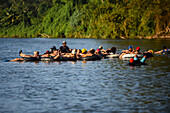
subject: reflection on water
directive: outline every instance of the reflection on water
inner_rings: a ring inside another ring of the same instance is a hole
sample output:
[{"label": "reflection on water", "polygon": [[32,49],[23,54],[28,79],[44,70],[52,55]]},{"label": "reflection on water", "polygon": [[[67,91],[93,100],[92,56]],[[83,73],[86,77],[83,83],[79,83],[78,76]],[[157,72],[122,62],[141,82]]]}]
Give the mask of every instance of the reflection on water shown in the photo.
[{"label": "reflection on water", "polygon": [[[170,69],[170,55],[162,56],[156,56],[145,61],[149,65],[132,67],[126,65],[128,61],[123,61],[119,59],[103,59],[99,61],[89,61],[85,62],[81,61],[71,62],[72,61],[64,62],[2,62],[3,57],[10,59],[18,57],[18,52],[21,48],[26,53],[32,54],[36,50],[40,51],[40,53],[43,53],[55,44],[58,48],[62,44],[63,39],[0,39],[0,54],[1,52],[0,61],[0,112],[42,112],[149,112],[159,113],[162,112],[169,113],[169,91]],[[100,45],[104,45],[104,48],[108,48],[115,46],[118,48],[118,52],[128,47],[128,45],[132,45],[135,47],[140,46],[143,51],[150,49],[157,50],[161,49],[162,45],[168,45],[169,41],[153,40],[129,40],[107,40],[85,39],[65,39],[67,41],[70,48],[96,48]]]}]

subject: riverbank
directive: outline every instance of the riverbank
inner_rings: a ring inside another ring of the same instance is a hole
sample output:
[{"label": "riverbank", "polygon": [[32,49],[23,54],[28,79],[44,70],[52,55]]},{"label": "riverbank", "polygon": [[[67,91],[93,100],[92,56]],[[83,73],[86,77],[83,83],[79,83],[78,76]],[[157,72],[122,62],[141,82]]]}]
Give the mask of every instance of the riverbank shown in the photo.
[{"label": "riverbank", "polygon": [[168,2],[162,1],[158,2],[156,6],[148,1],[142,1],[134,3],[134,0],[129,0],[125,2],[119,1],[116,2],[105,0],[98,2],[94,0],[87,0],[86,2],[81,0],[75,1],[70,1],[60,0],[63,2],[51,2],[36,0],[37,2],[34,3],[30,2],[29,3],[24,0],[22,5],[18,2],[7,4],[9,8],[6,8],[4,2],[4,7],[0,16],[0,37],[15,37],[19,38],[26,37],[31,38],[35,37],[52,38],[58,37],[61,38],[67,37],[72,38],[85,38],[108,39],[156,39],[161,38],[169,39],[170,33],[169,13],[168,6]]}]

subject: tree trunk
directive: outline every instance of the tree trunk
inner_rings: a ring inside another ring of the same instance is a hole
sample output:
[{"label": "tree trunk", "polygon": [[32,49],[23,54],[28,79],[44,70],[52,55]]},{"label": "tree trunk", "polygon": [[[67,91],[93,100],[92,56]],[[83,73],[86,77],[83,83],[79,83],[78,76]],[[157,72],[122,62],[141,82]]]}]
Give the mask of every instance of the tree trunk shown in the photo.
[{"label": "tree trunk", "polygon": [[160,26],[160,17],[159,19],[160,15],[158,14],[156,14],[156,34],[160,32],[161,31]]},{"label": "tree trunk", "polygon": [[123,26],[124,28],[125,37],[128,37],[128,33],[126,27],[128,19],[128,17],[124,22]]},{"label": "tree trunk", "polygon": [[[155,17],[156,19],[156,34],[160,32],[161,30],[160,26],[161,28],[160,23],[161,25],[160,20],[160,15],[161,17],[160,12],[162,12],[158,9],[160,9],[160,0],[157,0],[156,11]],[[159,12],[159,13],[158,14],[158,12]]]}]

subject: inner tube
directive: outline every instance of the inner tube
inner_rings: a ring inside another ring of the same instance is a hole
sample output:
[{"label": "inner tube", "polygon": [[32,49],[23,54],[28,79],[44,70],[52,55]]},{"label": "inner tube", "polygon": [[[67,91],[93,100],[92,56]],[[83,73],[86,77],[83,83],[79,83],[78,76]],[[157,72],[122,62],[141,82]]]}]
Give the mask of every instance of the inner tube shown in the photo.
[{"label": "inner tube", "polygon": [[165,52],[161,52],[161,54],[170,54],[170,51],[163,51]]},{"label": "inner tube", "polygon": [[26,57],[25,56],[24,61],[40,61],[42,59],[35,57]]},{"label": "inner tube", "polygon": [[68,57],[61,57],[58,59],[55,60],[58,61],[76,61],[77,59],[78,58]]},{"label": "inner tube", "polygon": [[136,66],[147,65],[147,63],[140,62],[138,63],[128,63],[129,66]]},{"label": "inner tube", "polygon": [[94,56],[90,56],[81,58],[81,60],[91,61],[100,60],[101,60],[101,57],[97,55],[92,55]]},{"label": "inner tube", "polygon": [[50,57],[43,57],[42,56],[41,61],[54,61],[54,59]]},{"label": "inner tube", "polygon": [[147,58],[152,57],[153,57],[153,54],[151,53],[145,53],[142,55],[146,55]]},{"label": "inner tube", "polygon": [[126,54],[121,57],[123,58],[132,58],[136,55],[140,58],[144,57],[143,56],[143,54]]},{"label": "inner tube", "polygon": [[105,58],[119,58],[120,54],[108,54],[110,55],[106,55]]}]

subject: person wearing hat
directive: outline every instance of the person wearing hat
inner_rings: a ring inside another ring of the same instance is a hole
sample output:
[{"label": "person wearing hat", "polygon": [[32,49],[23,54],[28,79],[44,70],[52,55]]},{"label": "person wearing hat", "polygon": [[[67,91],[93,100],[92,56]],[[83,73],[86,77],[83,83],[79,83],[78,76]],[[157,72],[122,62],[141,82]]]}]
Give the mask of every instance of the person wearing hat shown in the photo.
[{"label": "person wearing hat", "polygon": [[100,49],[96,49],[95,54],[100,55],[101,53]]},{"label": "person wearing hat", "polygon": [[84,48],[81,50],[82,54],[87,54],[87,49]]},{"label": "person wearing hat", "polygon": [[103,48],[103,46],[99,46],[99,49],[102,50]]},{"label": "person wearing hat", "polygon": [[130,54],[135,52],[135,49],[134,51],[133,46],[129,46],[128,49],[129,50],[122,50],[122,53],[125,53]]},{"label": "person wearing hat", "polygon": [[43,54],[50,54],[49,50],[48,50]]},{"label": "person wearing hat", "polygon": [[129,45],[128,50],[122,50],[122,54],[118,57],[121,59],[122,59],[122,56],[126,54],[135,54],[133,52],[133,48],[134,47],[130,46]]},{"label": "person wearing hat", "polygon": [[80,57],[83,58],[83,57],[87,57],[95,55],[95,50],[93,49],[90,50],[88,54],[87,51],[87,49],[84,48],[80,51],[82,51],[82,53]]},{"label": "person wearing hat", "polygon": [[69,47],[65,44],[67,44],[66,41],[63,41],[62,45],[63,44],[63,46],[61,46],[59,50],[62,52],[60,53],[70,53]]},{"label": "person wearing hat", "polygon": [[134,58],[132,58],[130,59],[128,64],[131,66],[134,66],[135,65],[134,60]]},{"label": "person wearing hat", "polygon": [[80,57],[86,57],[87,53],[87,49],[84,48],[81,50]]},{"label": "person wearing hat", "polygon": [[103,49],[103,46],[99,46],[99,49],[101,53],[106,53],[106,51],[107,50]]},{"label": "person wearing hat", "polygon": [[48,49],[44,54],[41,55],[41,57],[49,57],[51,53],[50,53]]},{"label": "person wearing hat", "polygon": [[146,56],[146,58],[153,57],[154,51],[153,50],[149,50],[144,53],[142,54]]},{"label": "person wearing hat", "polygon": [[130,59],[128,64],[131,66],[135,66],[146,65],[145,60],[146,62],[146,54],[140,61],[137,55],[135,55],[134,58],[132,58]]},{"label": "person wearing hat", "polygon": [[122,50],[122,53],[129,53],[133,52],[133,48],[134,47],[130,46],[129,45],[128,50]]},{"label": "person wearing hat", "polygon": [[169,49],[165,46],[163,46],[163,49],[159,51],[153,53],[156,54],[162,54],[167,53],[165,54],[170,54],[170,49]]},{"label": "person wearing hat", "polygon": [[133,53],[138,54],[142,54],[140,51],[140,47],[136,47],[136,51]]}]

